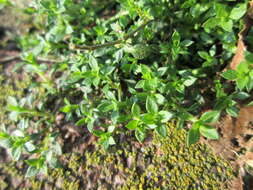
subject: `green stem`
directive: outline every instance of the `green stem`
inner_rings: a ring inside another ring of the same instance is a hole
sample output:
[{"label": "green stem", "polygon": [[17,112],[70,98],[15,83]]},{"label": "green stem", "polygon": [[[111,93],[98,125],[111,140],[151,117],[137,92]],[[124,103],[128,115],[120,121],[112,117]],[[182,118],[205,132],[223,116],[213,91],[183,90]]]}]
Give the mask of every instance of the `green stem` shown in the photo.
[{"label": "green stem", "polygon": [[119,90],[117,90],[118,92],[118,101],[121,102],[122,92],[120,84],[117,89]]},{"label": "green stem", "polygon": [[[0,59],[0,63],[2,64],[10,62],[16,60],[21,60],[25,61],[22,57],[22,56],[18,54],[18,55],[6,57],[7,58]],[[39,57],[35,59],[37,59],[37,61],[41,62],[56,63],[62,62],[64,60],[60,60],[52,59],[43,57]]]},{"label": "green stem", "polygon": [[110,42],[103,43],[103,44],[88,45],[76,46],[72,48],[75,50],[95,50],[100,48],[109,47],[122,43],[128,39],[133,37],[135,34],[136,33],[141,30],[146,26],[155,20],[150,20],[144,23],[140,26],[128,34],[127,34],[121,39]]}]

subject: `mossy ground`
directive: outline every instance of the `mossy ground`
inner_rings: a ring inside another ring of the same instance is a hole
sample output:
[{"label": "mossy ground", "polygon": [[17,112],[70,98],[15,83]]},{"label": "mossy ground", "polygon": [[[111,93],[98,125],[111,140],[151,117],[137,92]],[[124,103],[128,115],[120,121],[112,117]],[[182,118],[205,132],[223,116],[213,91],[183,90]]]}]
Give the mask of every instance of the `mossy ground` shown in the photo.
[{"label": "mossy ground", "polygon": [[[219,157],[214,155],[206,145],[199,144],[189,147],[185,146],[185,138],[186,134],[184,130],[176,130],[173,124],[168,124],[168,134],[167,138],[162,138],[158,135],[154,135],[153,140],[145,145],[141,145],[135,142],[135,138],[127,137],[123,138],[117,145],[106,151],[96,145],[92,148],[90,148],[81,153],[77,153],[69,151],[61,157],[63,167],[49,171],[49,176],[40,176],[29,179],[24,179],[24,174],[26,167],[24,164],[11,162],[0,162],[0,189],[64,189],[68,190],[83,189],[92,189],[105,190],[109,189],[134,190],[141,189],[145,190],[152,189],[187,190],[212,190],[229,189],[226,183],[234,177],[232,169],[228,163]],[[0,119],[2,123],[9,123],[4,110],[6,103],[6,99],[9,95],[21,97],[25,94],[24,90],[28,83],[26,82],[9,82],[14,80],[9,80],[1,74],[0,79],[1,88],[0,89]]]}]

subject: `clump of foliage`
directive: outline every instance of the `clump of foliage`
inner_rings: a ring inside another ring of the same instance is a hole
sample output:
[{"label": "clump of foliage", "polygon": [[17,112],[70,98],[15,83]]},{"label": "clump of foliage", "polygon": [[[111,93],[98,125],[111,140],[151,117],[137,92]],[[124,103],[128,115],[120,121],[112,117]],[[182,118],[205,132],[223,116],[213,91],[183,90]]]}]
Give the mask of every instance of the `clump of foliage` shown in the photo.
[{"label": "clump of foliage", "polygon": [[[246,12],[248,0],[239,2],[231,0],[227,1],[169,0],[136,0],[99,1],[87,0],[83,1],[73,0],[35,0],[25,11],[40,19],[35,19],[35,25],[38,30],[27,36],[21,36],[18,40],[19,44],[23,51],[22,55],[23,63],[19,66],[35,78],[31,88],[44,89],[46,95],[34,94],[18,101],[10,96],[8,108],[11,119],[19,125],[15,131],[2,130],[0,134],[1,143],[12,152],[13,157],[18,161],[23,151],[28,153],[32,156],[26,161],[29,166],[26,176],[32,176],[41,172],[46,173],[48,166],[57,167],[55,156],[61,155],[61,148],[57,141],[57,134],[53,131],[59,112],[65,113],[65,121],[74,122],[79,126],[87,126],[88,131],[99,138],[99,142],[105,149],[118,142],[117,132],[123,133],[127,130],[132,130],[137,140],[142,143],[152,130],[162,137],[167,137],[167,131],[166,122],[176,120],[178,129],[185,128],[187,122],[193,126],[188,130],[187,145],[195,144],[201,135],[209,139],[219,139],[217,129],[209,125],[219,120],[221,113],[226,112],[236,118],[238,111],[236,104],[236,99],[247,99],[253,87],[253,80],[251,64],[253,53],[247,52],[246,63],[238,66],[237,71],[227,71],[221,75],[226,79],[237,81],[232,92],[227,90],[229,87],[219,74],[226,66],[235,50],[238,31],[242,28],[242,18]],[[49,64],[41,64],[46,59]],[[210,111],[201,113],[205,109]]]}]

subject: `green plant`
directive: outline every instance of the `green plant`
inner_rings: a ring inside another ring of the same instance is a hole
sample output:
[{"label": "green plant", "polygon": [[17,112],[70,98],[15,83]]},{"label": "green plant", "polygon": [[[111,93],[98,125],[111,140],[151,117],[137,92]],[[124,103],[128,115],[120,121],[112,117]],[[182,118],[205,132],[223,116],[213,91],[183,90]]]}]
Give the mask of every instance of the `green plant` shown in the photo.
[{"label": "green plant", "polygon": [[[23,51],[24,68],[36,78],[34,85],[38,88],[43,88],[46,93],[42,96],[34,98],[39,100],[40,104],[38,108],[24,108],[24,103],[18,104],[12,99],[12,103],[9,109],[15,122],[19,122],[23,119],[31,123],[31,127],[39,123],[46,125],[46,130],[37,131],[45,139],[50,139],[54,131],[55,122],[58,112],[65,113],[65,121],[75,123],[79,126],[86,126],[91,133],[98,137],[101,145],[105,148],[117,143],[117,133],[125,133],[127,129],[133,130],[137,140],[143,142],[146,136],[153,130],[163,137],[167,135],[166,125],[168,121],[176,121],[178,129],[184,128],[186,123],[190,123],[192,127],[188,131],[187,144],[190,145],[197,142],[201,135],[209,139],[219,139],[218,131],[210,125],[217,121],[224,110],[232,116],[237,116],[236,98],[248,97],[247,93],[237,92],[228,95],[225,91],[226,83],[218,78],[217,74],[229,61],[236,47],[236,32],[242,27],[241,19],[246,12],[248,2],[215,1],[179,0],[172,1],[162,0],[124,0],[110,1],[38,0],[33,3],[26,11],[44,19],[35,23],[37,32],[27,37],[19,37],[18,42]],[[250,63],[252,56],[250,53],[246,58],[246,62],[239,65],[236,71],[228,71],[222,74],[225,79],[236,80],[237,89],[242,90],[246,88],[249,93],[252,88],[252,71]],[[35,175],[40,171],[46,171],[47,156],[51,146],[47,140],[42,140],[41,146],[47,146],[45,150],[38,145],[34,145],[40,156],[27,162],[30,166],[27,176]],[[208,102],[209,96],[216,99],[209,98],[216,103],[207,107],[213,111],[201,112]],[[59,99],[55,110],[48,105],[52,97]],[[51,65],[39,64],[39,57],[46,57]],[[31,139],[23,135],[20,147]],[[7,139],[12,136],[5,132],[2,138]],[[110,11],[107,7],[113,7],[114,11]],[[109,17],[105,16],[109,10]],[[18,154],[22,151],[19,147]]]},{"label": "green plant", "polygon": [[[38,111],[37,109],[33,108],[28,108],[24,105],[31,102],[33,98],[29,97],[21,99],[19,104],[14,97],[9,97],[8,102],[8,110],[10,111],[9,118],[14,121],[18,122],[15,130],[11,131],[7,131],[6,127],[3,124],[0,134],[0,145],[8,149],[11,155],[15,161],[20,160],[22,154],[28,154],[33,158],[25,160],[29,167],[27,171],[26,177],[30,177],[41,173],[47,174],[47,170],[48,166],[53,168],[57,167],[57,161],[56,156],[61,154],[61,148],[59,144],[56,140],[57,136],[57,133],[50,131],[50,126],[52,125],[54,118],[50,114],[45,112],[42,110]],[[31,134],[29,131],[31,127],[29,126],[32,125],[35,131]],[[45,128],[41,128],[41,124],[45,124],[48,126]],[[39,119],[32,121],[33,117],[39,117]]]},{"label": "green plant", "polygon": [[209,123],[213,123],[217,122],[220,116],[220,112],[218,111],[208,111],[210,112],[205,112],[198,120],[194,122],[191,129],[189,130],[187,140],[188,145],[194,144],[195,143],[199,140],[200,136],[200,134],[209,139],[217,140],[219,137],[219,135],[216,129],[208,124]]},{"label": "green plant", "polygon": [[8,0],[0,0],[0,10],[4,8],[5,6],[9,6],[13,4]]},{"label": "green plant", "polygon": [[250,92],[252,90],[253,86],[253,69],[252,71],[253,54],[251,53],[246,51],[245,54],[245,61],[241,62],[237,67],[236,70],[228,70],[223,73],[222,74],[222,75],[225,79],[234,81],[236,82],[236,86],[240,92],[241,91],[245,90],[248,92]]}]

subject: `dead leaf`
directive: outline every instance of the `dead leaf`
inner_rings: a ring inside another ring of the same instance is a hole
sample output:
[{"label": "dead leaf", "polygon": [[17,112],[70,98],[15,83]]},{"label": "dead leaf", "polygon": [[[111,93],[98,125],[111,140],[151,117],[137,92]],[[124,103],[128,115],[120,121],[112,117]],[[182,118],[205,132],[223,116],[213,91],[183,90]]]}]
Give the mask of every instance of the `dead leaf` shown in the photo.
[{"label": "dead leaf", "polygon": [[235,70],[240,63],[244,60],[244,53],[247,49],[246,44],[245,46],[244,40],[248,33],[250,29],[253,24],[253,2],[252,0],[249,4],[249,8],[246,15],[245,14],[244,21],[244,25],[243,29],[239,32],[238,36],[237,49],[233,58],[232,59],[231,64],[230,62],[229,68]]},{"label": "dead leaf", "polygon": [[[253,106],[248,106],[244,107],[242,106],[239,112],[238,118],[234,119],[228,115],[220,122],[216,126],[220,131],[221,138],[217,141],[203,141],[210,146],[215,153],[221,156],[229,161],[233,167],[235,171],[238,171],[238,177],[233,180],[230,185],[232,190],[243,190],[243,178],[246,174],[245,167],[247,165],[253,166],[253,154],[252,150],[253,146],[253,139],[250,137],[253,135],[253,131],[250,122],[253,121]],[[242,150],[246,150],[246,154],[242,154]]]},{"label": "dead leaf", "polygon": [[239,115],[236,121],[236,125],[234,131],[234,135],[237,136],[243,134],[245,134],[248,130],[247,126],[248,126],[251,121],[253,121],[253,106],[246,106],[248,107],[244,107],[240,109]]},{"label": "dead leaf", "polygon": [[243,182],[242,177],[237,177],[239,178],[235,178],[235,179],[231,181],[230,186],[230,190],[243,190]]}]

